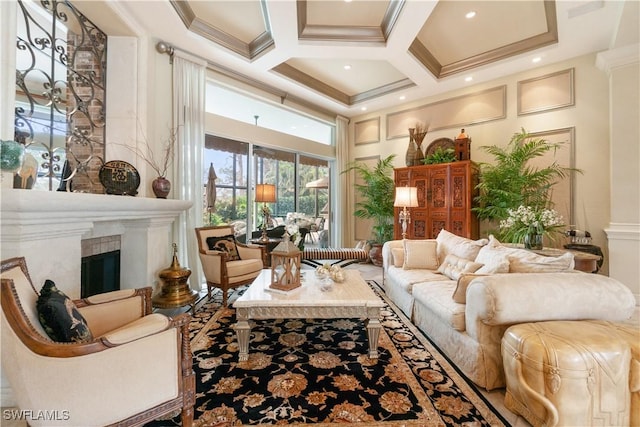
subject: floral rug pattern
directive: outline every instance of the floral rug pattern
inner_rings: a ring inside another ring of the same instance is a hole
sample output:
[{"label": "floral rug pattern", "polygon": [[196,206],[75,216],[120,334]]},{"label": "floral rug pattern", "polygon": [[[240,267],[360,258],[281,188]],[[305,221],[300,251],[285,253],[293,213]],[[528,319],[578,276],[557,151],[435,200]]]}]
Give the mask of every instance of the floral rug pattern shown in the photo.
[{"label": "floral rug pattern", "polygon": [[[196,382],[195,427],[218,427],[254,425],[313,425],[319,427],[336,424],[353,423],[372,427],[379,426],[503,426],[507,424],[497,413],[408,320],[384,297],[384,293],[372,282],[374,289],[387,304],[382,312],[378,359],[369,359],[366,329],[362,320],[356,319],[326,319],[254,320],[252,326],[248,362],[239,362],[234,324],[235,317],[231,299],[230,308],[221,308],[219,301],[209,302],[197,311],[190,325]],[[179,426],[179,416],[173,419],[153,421],[148,427]]]}]

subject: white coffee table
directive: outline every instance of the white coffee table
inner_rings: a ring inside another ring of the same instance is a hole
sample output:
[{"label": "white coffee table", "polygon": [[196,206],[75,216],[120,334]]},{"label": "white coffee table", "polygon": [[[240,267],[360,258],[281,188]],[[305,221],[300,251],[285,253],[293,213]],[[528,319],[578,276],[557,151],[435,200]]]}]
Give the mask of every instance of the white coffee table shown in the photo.
[{"label": "white coffee table", "polygon": [[381,325],[379,318],[384,303],[372,290],[362,278],[358,270],[344,270],[346,280],[341,283],[334,283],[329,291],[321,291],[321,285],[313,270],[303,271],[302,286],[287,292],[269,290],[271,271],[265,268],[242,296],[232,304],[236,311],[237,322],[234,326],[238,341],[240,361],[247,361],[250,335],[250,319],[274,319],[307,318],[327,319],[340,318],[358,318],[365,319],[369,348],[369,358],[378,358],[378,342]]}]

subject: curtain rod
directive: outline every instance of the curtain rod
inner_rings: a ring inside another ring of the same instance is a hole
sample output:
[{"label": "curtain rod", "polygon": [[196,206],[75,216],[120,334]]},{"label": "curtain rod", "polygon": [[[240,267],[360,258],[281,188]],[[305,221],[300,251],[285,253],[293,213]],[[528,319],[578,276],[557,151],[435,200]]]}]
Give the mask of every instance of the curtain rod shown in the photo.
[{"label": "curtain rod", "polygon": [[[329,117],[338,117],[337,113],[318,106],[303,99],[289,94],[289,93],[281,91],[271,86],[256,80],[243,74],[240,74],[226,67],[213,63],[206,59],[181,49],[179,50],[205,61],[208,69],[231,78],[236,81],[247,84],[259,90],[262,90],[280,98],[280,102],[283,106],[286,100],[295,103]],[[166,54],[170,56],[170,62],[172,63],[174,54],[176,50],[171,44],[160,40],[156,45],[156,51],[162,54]]]}]

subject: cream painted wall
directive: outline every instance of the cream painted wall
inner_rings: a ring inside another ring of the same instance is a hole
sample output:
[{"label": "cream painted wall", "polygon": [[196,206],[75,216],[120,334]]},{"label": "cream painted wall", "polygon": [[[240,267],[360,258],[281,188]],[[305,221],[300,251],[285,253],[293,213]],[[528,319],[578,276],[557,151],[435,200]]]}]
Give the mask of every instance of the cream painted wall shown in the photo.
[{"label": "cream painted wall", "polygon": [[[471,158],[477,162],[488,162],[493,160],[478,148],[483,145],[506,145],[513,134],[523,128],[530,132],[538,132],[571,127],[575,127],[575,166],[585,172],[576,176],[574,200],[576,216],[573,222],[577,228],[590,231],[593,237],[593,244],[601,247],[606,257],[602,271],[605,275],[608,270],[607,244],[605,230],[610,221],[609,103],[608,76],[595,66],[595,55],[587,55],[548,66],[544,66],[486,83],[470,86],[466,89],[419,100],[397,108],[373,112],[353,118],[350,123],[350,139],[352,159],[376,155],[383,157],[393,153],[397,154],[395,161],[396,167],[404,166],[404,157],[409,137],[386,140],[386,115],[395,112],[502,85],[507,85],[506,98],[507,110],[506,119],[463,126],[472,139]],[[551,111],[521,116],[517,115],[517,82],[571,68],[575,68],[575,105]],[[381,125],[381,142],[354,146],[354,123],[379,116]],[[427,145],[436,138],[445,137],[454,138],[459,132],[459,128],[428,132],[423,145]],[[482,230],[486,233],[487,226],[483,224]]]}]

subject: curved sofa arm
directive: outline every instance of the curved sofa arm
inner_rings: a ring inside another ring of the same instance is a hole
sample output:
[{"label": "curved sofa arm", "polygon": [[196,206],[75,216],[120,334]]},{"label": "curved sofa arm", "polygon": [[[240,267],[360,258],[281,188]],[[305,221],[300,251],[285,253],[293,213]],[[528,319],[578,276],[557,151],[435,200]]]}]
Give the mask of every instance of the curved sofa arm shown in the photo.
[{"label": "curved sofa arm", "polygon": [[592,319],[616,321],[626,320],[632,315],[636,302],[631,290],[620,282],[606,276],[575,271],[550,273],[508,273],[477,277],[468,285],[466,297],[466,329],[470,335],[475,336],[478,322],[488,325],[509,325],[518,323],[553,320],[575,320]]}]

